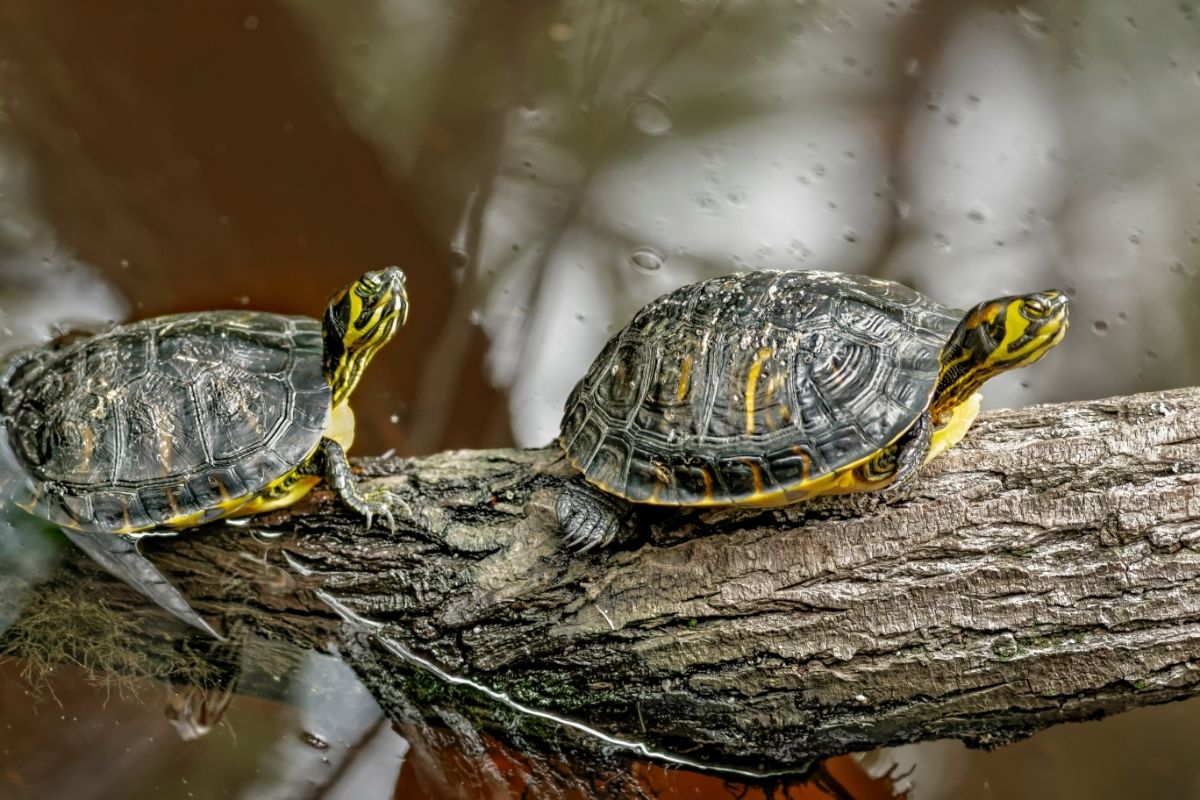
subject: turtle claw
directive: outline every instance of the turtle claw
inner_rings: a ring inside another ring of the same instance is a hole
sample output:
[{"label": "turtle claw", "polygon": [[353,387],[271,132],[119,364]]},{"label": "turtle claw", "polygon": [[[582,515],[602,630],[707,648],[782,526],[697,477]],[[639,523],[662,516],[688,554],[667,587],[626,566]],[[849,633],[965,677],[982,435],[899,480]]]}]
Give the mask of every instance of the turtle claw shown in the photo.
[{"label": "turtle claw", "polygon": [[402,519],[413,519],[413,510],[399,495],[387,490],[378,490],[365,493],[360,497],[361,506],[355,508],[365,517],[366,529],[370,530],[377,519],[385,519],[389,532],[394,533],[396,529],[396,518],[398,513]]},{"label": "turtle claw", "polygon": [[365,490],[361,489],[354,478],[342,446],[333,440],[325,439],[324,450],[326,461],[327,481],[346,505],[364,517],[367,529],[371,528],[376,517],[385,519],[391,532],[395,532],[396,528],[394,512],[399,512],[404,519],[413,519],[414,515],[412,508],[398,495],[383,487],[375,487]]}]

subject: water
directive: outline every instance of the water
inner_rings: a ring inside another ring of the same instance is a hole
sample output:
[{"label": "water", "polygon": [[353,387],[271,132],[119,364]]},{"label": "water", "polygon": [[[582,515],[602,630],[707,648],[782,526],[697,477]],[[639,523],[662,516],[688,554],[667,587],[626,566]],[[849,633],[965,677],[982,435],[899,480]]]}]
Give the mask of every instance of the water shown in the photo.
[{"label": "water", "polygon": [[[114,15],[98,5],[24,4],[0,30],[0,320],[8,347],[109,320],[228,306],[319,316],[330,291],[365,269],[397,264],[407,270],[413,306],[407,327],[374,361],[356,393],[357,454],[512,446],[516,427],[549,439],[566,395],[614,328],[663,290],[732,269],[734,259],[901,277],[951,306],[1042,284],[1075,286],[1082,322],[1058,358],[988,395],[995,402],[1041,402],[1200,382],[1194,347],[1196,233],[1194,65],[1167,63],[1192,45],[1182,6],[1139,9],[1135,26],[1100,7],[1029,10],[856,8],[854,15],[818,4],[769,4],[748,13],[734,4],[447,5],[369,4],[352,15],[335,3],[258,7],[253,15],[193,3]],[[546,762],[477,731],[448,711],[438,727],[392,722],[341,660],[255,640],[233,660],[158,620],[141,649],[148,614],[129,593],[104,608],[52,581],[71,567],[66,543],[42,526],[9,519],[0,524],[0,644],[27,647],[0,663],[0,797],[419,797],[502,796],[548,780]],[[902,758],[915,797],[1183,796],[1196,782],[1189,747],[1194,703],[1154,707],[1098,723],[1059,727],[990,754],[946,743],[875,755],[877,773]],[[236,598],[239,581],[251,581],[273,610],[309,588],[300,569],[263,558],[271,540],[257,531],[177,577],[184,588],[218,587]],[[641,762],[625,772],[668,796],[729,797],[721,778]],[[854,759],[831,763],[845,784],[866,778]],[[804,668],[783,660],[780,675]]]}]

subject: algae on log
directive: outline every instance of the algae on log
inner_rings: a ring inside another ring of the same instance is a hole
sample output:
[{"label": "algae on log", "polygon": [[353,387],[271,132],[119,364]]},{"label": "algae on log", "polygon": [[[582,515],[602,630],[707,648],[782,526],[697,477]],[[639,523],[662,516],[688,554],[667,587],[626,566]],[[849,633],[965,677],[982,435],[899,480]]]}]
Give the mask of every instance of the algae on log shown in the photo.
[{"label": "algae on log", "polygon": [[[636,520],[644,539],[615,551],[576,556],[559,550],[553,508],[556,493],[572,472],[555,450],[450,452],[424,458],[359,461],[365,471],[402,494],[416,514],[393,532],[364,529],[326,492],[254,523],[273,532],[269,539],[232,526],[147,544],[146,552],[210,618],[246,618],[263,634],[319,647],[335,639],[394,715],[413,698],[396,700],[378,643],[385,641],[522,703],[688,759],[756,769],[796,768],[816,757],[946,736],[985,746],[1007,742],[1054,724],[1200,694],[1200,388],[1087,402],[986,413],[960,445],[928,466],[907,499],[892,506],[844,497],[775,510],[641,511]],[[369,637],[334,614],[325,597],[382,627]]]}]

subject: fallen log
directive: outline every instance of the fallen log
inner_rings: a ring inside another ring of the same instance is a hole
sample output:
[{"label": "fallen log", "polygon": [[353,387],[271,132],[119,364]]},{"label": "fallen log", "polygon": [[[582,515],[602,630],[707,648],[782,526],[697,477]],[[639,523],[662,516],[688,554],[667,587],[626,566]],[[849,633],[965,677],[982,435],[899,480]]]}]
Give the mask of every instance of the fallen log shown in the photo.
[{"label": "fallen log", "polygon": [[[531,741],[564,735],[552,717],[568,718],[609,739],[580,733],[577,744],[634,749],[752,772],[800,769],[819,757],[927,739],[956,738],[980,747],[1005,744],[1050,726],[1200,694],[1200,388],[1109,399],[984,413],[962,444],[927,466],[908,498],[888,506],[864,497],[822,499],[805,506],[767,510],[644,510],[635,517],[640,537],[616,550],[579,556],[560,550],[552,507],[570,472],[556,449],[447,452],[427,457],[358,460],[363,474],[401,494],[415,513],[394,530],[366,529],[323,490],[291,509],[254,519],[252,527],[215,526],[193,534],[144,541],[144,551],[206,617],[228,630],[236,622],[268,638],[319,648],[334,647],[357,669],[394,720],[430,710]],[[124,591],[78,558],[74,567],[113,593]]]}]

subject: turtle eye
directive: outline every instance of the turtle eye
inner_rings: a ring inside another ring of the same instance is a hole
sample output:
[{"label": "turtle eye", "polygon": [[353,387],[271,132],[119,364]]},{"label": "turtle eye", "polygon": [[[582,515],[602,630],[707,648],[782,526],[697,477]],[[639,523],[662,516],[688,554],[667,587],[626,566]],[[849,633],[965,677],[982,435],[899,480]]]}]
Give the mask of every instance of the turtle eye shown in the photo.
[{"label": "turtle eye", "polygon": [[1043,316],[1050,310],[1045,301],[1039,297],[1030,297],[1025,300],[1025,307],[1028,312],[1035,316]]}]

